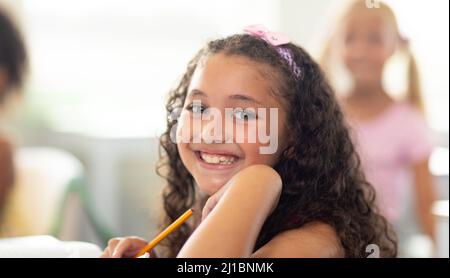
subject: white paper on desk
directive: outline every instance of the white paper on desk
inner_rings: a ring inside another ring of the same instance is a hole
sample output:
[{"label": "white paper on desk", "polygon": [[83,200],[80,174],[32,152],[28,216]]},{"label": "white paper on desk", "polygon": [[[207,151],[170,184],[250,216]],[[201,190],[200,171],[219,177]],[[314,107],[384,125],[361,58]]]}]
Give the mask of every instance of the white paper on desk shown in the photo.
[{"label": "white paper on desk", "polygon": [[67,241],[61,241],[51,236],[47,236],[35,236],[0,239],[0,258],[98,258],[102,252],[98,246],[94,244],[85,242]]}]

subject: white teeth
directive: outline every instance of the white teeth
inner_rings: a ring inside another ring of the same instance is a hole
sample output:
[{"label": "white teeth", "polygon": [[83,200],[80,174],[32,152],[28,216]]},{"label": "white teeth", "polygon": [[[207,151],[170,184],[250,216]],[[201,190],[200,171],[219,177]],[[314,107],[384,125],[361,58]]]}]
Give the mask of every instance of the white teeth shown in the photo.
[{"label": "white teeth", "polygon": [[213,164],[230,164],[234,162],[235,158],[231,156],[213,155],[200,152],[200,155],[203,160],[208,163]]}]

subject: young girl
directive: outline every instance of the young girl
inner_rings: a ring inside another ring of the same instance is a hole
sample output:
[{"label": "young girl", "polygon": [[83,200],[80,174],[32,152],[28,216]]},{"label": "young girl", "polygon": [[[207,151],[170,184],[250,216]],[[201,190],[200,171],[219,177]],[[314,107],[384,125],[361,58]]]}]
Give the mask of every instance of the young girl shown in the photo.
[{"label": "young girl", "polygon": [[[353,86],[342,100],[344,111],[354,131],[356,142],[368,180],[376,189],[380,208],[385,217],[393,224],[398,224],[402,214],[402,207],[406,200],[406,175],[408,171],[413,173],[414,188],[416,199],[417,215],[424,232],[433,238],[435,226],[431,210],[431,206],[434,200],[433,181],[428,168],[428,159],[432,150],[430,134],[424,119],[417,68],[407,40],[400,34],[394,13],[388,6],[382,3],[376,8],[368,8],[365,1],[359,0],[353,2],[338,25],[338,29],[323,58],[323,66],[327,69],[333,53],[343,62],[352,78]],[[407,97],[402,101],[394,101],[383,87],[382,80],[384,68],[389,58],[397,52],[404,55],[408,64],[407,72],[408,78]]]},{"label": "young girl", "polygon": [[[391,257],[396,255],[396,242],[385,219],[377,213],[374,204],[374,190],[365,180],[341,113],[333,93],[319,67],[303,49],[291,43],[282,35],[269,32],[260,26],[250,26],[246,32],[210,42],[193,58],[179,84],[170,94],[166,107],[169,114],[181,109],[180,118],[168,118],[168,128],[161,138],[162,149],[160,174],[168,181],[164,192],[165,226],[173,221],[189,208],[197,208],[194,219],[171,234],[157,252],[161,257],[366,257],[369,244],[375,244],[381,256]],[[258,139],[254,143],[242,142],[228,131],[213,133],[207,128],[212,122],[202,117],[212,108],[222,111],[232,107],[234,112],[222,118],[224,122],[231,122],[233,129],[243,128],[247,132],[255,122],[259,128],[266,126],[276,117],[278,147],[275,152],[261,153],[259,148],[268,144]],[[111,239],[102,257],[131,257],[148,242],[136,237]],[[174,143],[171,139],[196,123],[201,125],[200,130],[184,132],[192,140]],[[277,115],[261,113],[251,108],[278,108]],[[175,136],[173,127],[177,124],[178,131]],[[213,143],[206,142],[209,135]]]}]

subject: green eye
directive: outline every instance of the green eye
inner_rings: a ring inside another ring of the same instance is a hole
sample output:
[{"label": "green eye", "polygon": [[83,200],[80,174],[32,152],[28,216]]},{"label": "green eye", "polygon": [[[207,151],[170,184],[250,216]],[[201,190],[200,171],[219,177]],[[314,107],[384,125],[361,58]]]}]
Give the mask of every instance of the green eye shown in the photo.
[{"label": "green eye", "polygon": [[256,119],[256,113],[247,109],[243,109],[239,108],[234,110],[234,117],[238,120],[242,121],[246,121]]},{"label": "green eye", "polygon": [[204,110],[204,107],[200,105],[193,105],[192,109],[193,113],[197,113],[201,114]]},{"label": "green eye", "polygon": [[186,109],[192,112],[197,115],[201,115],[204,112],[206,108],[202,105],[194,102],[189,105],[188,105]]}]

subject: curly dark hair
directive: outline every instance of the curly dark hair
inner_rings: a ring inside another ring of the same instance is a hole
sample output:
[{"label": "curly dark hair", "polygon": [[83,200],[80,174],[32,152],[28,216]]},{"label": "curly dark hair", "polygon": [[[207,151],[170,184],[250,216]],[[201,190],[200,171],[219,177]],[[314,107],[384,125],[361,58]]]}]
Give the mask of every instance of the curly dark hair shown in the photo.
[{"label": "curly dark hair", "polygon": [[22,85],[24,74],[27,68],[27,56],[25,44],[21,34],[9,16],[0,8],[0,68],[4,68],[7,74],[7,88],[0,88],[0,105],[6,97],[9,90],[6,90],[12,87],[18,87]]},{"label": "curly dark hair", "polygon": [[[219,53],[227,55],[239,55],[268,66],[273,70],[272,76],[277,84],[278,92],[286,105],[288,128],[291,140],[289,145],[282,153],[274,168],[280,174],[283,183],[281,196],[277,207],[266,220],[259,234],[254,250],[258,249],[269,241],[276,235],[284,231],[301,227],[306,224],[317,221],[331,225],[339,238],[346,257],[367,257],[366,248],[369,244],[378,244],[381,257],[395,257],[397,252],[396,238],[391,227],[376,208],[374,189],[366,180],[360,166],[360,160],[353,145],[346,122],[332,90],[319,66],[302,48],[290,43],[283,46],[291,51],[295,62],[301,69],[301,77],[297,78],[286,60],[282,58],[276,50],[264,40],[244,34],[239,34],[209,42],[189,63],[186,71],[177,87],[170,92],[166,106],[169,115],[183,106],[192,75],[202,58]],[[164,225],[172,222],[188,208],[204,204],[204,200],[199,196],[193,178],[181,161],[176,144],[171,141],[171,130],[176,123],[176,119],[168,118],[166,131],[160,138],[160,160],[156,172],[168,181],[163,193],[165,216]],[[185,224],[163,242],[167,256],[172,257],[176,255],[195,228],[194,221]]]}]

